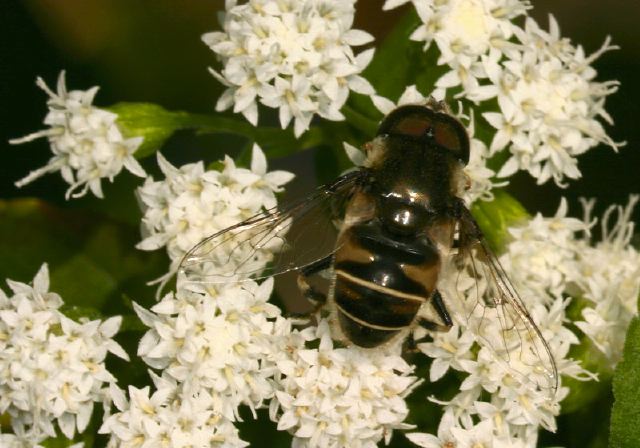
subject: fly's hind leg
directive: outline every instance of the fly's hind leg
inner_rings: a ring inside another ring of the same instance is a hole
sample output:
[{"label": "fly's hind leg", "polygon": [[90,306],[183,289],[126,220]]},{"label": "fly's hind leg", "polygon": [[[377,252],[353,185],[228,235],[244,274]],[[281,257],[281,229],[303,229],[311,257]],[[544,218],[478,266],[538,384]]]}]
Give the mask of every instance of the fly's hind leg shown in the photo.
[{"label": "fly's hind leg", "polygon": [[[428,331],[446,332],[452,327],[453,323],[444,303],[443,299],[439,291],[435,289],[428,303],[424,305],[420,312],[421,316],[418,317],[417,324]],[[416,343],[419,342],[412,337],[408,337],[406,342],[408,351],[413,351],[417,350]]]},{"label": "fly's hind leg", "polygon": [[[428,302],[424,304],[421,310],[416,323],[421,327],[430,332],[436,331],[441,332],[446,332],[452,327],[453,322],[447,310],[442,297],[439,291],[435,290]],[[416,339],[412,333],[405,341],[403,349],[404,353],[414,353],[418,352],[417,343],[425,338]]]},{"label": "fly's hind leg", "polygon": [[435,290],[431,297],[427,307],[427,316],[419,316],[418,324],[429,331],[435,331],[446,332],[452,327],[453,323],[444,303],[443,299],[439,291]]},{"label": "fly's hind leg", "polygon": [[333,255],[329,255],[301,269],[300,273],[298,274],[297,281],[298,288],[305,299],[313,305],[313,309],[311,312],[294,315],[292,316],[302,321],[307,320],[326,304],[327,296],[308,282],[309,277],[327,269],[330,268],[333,260]]}]

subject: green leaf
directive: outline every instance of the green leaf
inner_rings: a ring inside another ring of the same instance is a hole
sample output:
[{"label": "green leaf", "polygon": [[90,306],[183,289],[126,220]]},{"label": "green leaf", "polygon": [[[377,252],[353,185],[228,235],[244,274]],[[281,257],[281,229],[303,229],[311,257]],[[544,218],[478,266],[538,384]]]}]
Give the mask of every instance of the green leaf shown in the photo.
[{"label": "green leaf", "polygon": [[121,102],[106,109],[118,115],[117,124],[124,136],[128,138],[137,137],[144,137],[143,142],[134,155],[138,158],[144,158],[156,152],[175,131],[181,128],[182,124],[179,113],[170,112],[158,105],[149,103],[131,103]]},{"label": "green leaf", "polygon": [[260,409],[256,411],[257,418],[254,418],[247,407],[240,407],[241,419],[235,424],[240,433],[240,437],[254,447],[267,446],[271,448],[290,448],[292,437],[287,431],[277,431],[277,424],[271,421],[267,409]]},{"label": "green leaf", "polygon": [[[434,88],[435,82],[448,68],[437,65],[438,52],[433,44],[428,51],[424,52],[424,43],[412,41],[408,38],[421,23],[420,19],[412,8],[396,25],[376,51],[375,55],[368,67],[364,70],[363,75],[376,89],[377,94],[395,101],[408,85],[416,85],[423,94],[429,94]],[[381,118],[381,114],[373,105],[369,97],[358,95],[351,95],[349,102],[353,109],[377,121]]]},{"label": "green leaf", "polygon": [[346,105],[341,109],[348,123],[355,128],[362,132],[367,139],[372,139],[376,134],[378,126],[378,120],[375,120]]},{"label": "green leaf", "polygon": [[121,296],[123,292],[145,303],[153,302],[154,289],[145,285],[148,281],[158,277],[166,270],[167,262],[164,254],[140,252],[133,247],[140,239],[137,227],[114,222],[101,216],[75,210],[71,211],[59,209],[37,199],[20,199],[0,202],[0,271],[3,277],[29,283],[43,262],[49,263],[52,290],[60,294],[68,308],[89,315],[100,313],[106,315],[130,313],[122,304]]},{"label": "green leaf", "polygon": [[636,316],[632,321],[627,332],[622,360],[617,366],[613,380],[613,391],[615,400],[612,410],[610,432],[609,446],[614,448],[639,447],[640,441],[640,319]]},{"label": "green leaf", "polygon": [[[40,444],[45,448],[67,448],[79,442],[76,440],[68,440],[65,436],[61,435],[55,438],[49,438]],[[88,448],[92,446],[91,442],[92,438],[85,438],[84,443],[84,447]],[[86,433],[90,433],[91,428],[88,428],[88,432],[87,430]]]},{"label": "green leaf", "polygon": [[509,240],[508,228],[517,225],[530,218],[530,216],[524,207],[513,197],[503,190],[494,190],[494,199],[491,201],[476,201],[470,210],[484,234],[487,241],[492,249],[497,252],[502,251]]},{"label": "green leaf", "polygon": [[203,134],[231,134],[241,136],[259,144],[269,158],[282,157],[320,144],[323,139],[323,131],[319,128],[312,128],[307,131],[299,138],[295,137],[291,129],[284,130],[276,127],[258,127],[254,126],[241,117],[222,114],[197,114],[181,111],[168,111],[157,104],[143,103],[119,103],[107,109],[118,114],[118,124],[127,137],[141,136],[145,139],[135,155],[139,158],[145,157],[157,151],[174,132],[185,129],[191,129]]},{"label": "green leaf", "polygon": [[104,318],[103,314],[98,310],[94,308],[71,305],[64,304],[59,310],[67,317],[75,321],[79,321],[84,318],[91,320],[96,320]]},{"label": "green leaf", "polygon": [[578,344],[573,346],[569,354],[570,358],[580,362],[580,365],[587,370],[598,374],[598,381],[592,381],[586,382],[577,380],[570,377],[563,377],[562,382],[563,386],[568,387],[570,391],[566,398],[562,402],[562,413],[569,413],[576,412],[584,409],[588,409],[596,400],[600,400],[605,396],[610,393],[612,372],[607,370],[608,361],[599,349],[593,344],[589,338],[583,336]]},{"label": "green leaf", "polygon": [[282,129],[274,127],[256,127],[241,118],[231,117],[219,114],[213,115],[192,114],[185,112],[179,112],[185,129],[195,129],[198,133],[216,134],[225,133],[244,137],[259,144],[268,158],[274,158],[286,156],[303,150],[317,146],[322,143],[324,135],[322,129],[313,127],[305,132],[299,139],[295,137],[291,129]]}]

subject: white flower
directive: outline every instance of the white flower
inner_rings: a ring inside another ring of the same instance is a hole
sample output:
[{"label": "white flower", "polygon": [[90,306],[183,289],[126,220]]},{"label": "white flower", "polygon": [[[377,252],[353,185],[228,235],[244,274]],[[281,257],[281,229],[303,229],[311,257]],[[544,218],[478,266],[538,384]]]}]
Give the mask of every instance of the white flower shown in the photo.
[{"label": "white flower", "polygon": [[561,187],[565,178],[575,179],[581,177],[575,157],[600,143],[606,144],[616,149],[620,144],[614,142],[606,133],[598,117],[612,123],[604,108],[605,97],[617,90],[617,82],[593,82],[597,72],[589,65],[603,53],[615,48],[606,41],[602,48],[588,58],[581,47],[574,47],[565,39],[560,38],[557,24],[551,15],[550,20],[550,32],[544,32],[531,18],[526,19],[526,27],[515,31],[521,48],[502,62],[485,61],[487,73],[496,90],[500,113],[488,112],[482,116],[497,130],[491,145],[492,155],[508,146],[511,157],[500,170],[499,176],[509,176],[517,170],[527,170],[541,184],[552,178]]},{"label": "white flower", "polygon": [[[423,23],[412,35],[412,39],[425,42],[425,49],[435,42],[439,51],[438,63],[451,69],[436,81],[435,97],[444,98],[447,92],[453,90],[457,97],[463,97],[476,103],[497,98],[499,112],[486,112],[482,115],[496,131],[490,146],[490,156],[507,148],[511,156],[498,172],[498,177],[508,177],[520,170],[527,170],[541,185],[551,179],[559,186],[564,186],[565,178],[576,179],[580,177],[576,157],[602,142],[616,150],[621,144],[613,141],[606,133],[600,120],[613,122],[604,109],[605,98],[617,90],[617,81],[595,82],[596,71],[590,65],[604,52],[614,49],[607,40],[600,50],[588,57],[580,46],[575,47],[566,39],[561,38],[559,28],[554,18],[550,15],[550,32],[543,31],[526,13],[530,3],[523,0],[412,0]],[[395,0],[384,3],[387,9],[407,2]],[[522,16],[526,17],[524,29],[517,25],[513,20]]]},{"label": "white flower", "polygon": [[441,378],[452,367],[457,370],[464,370],[459,361],[467,359],[471,356],[469,351],[474,341],[474,337],[472,333],[468,331],[460,334],[460,327],[456,326],[445,332],[435,334],[432,342],[418,344],[418,349],[428,356],[433,359],[430,369],[430,381],[434,382]]},{"label": "white flower", "polygon": [[164,370],[165,375],[181,385],[186,392],[207,392],[217,404],[212,410],[230,420],[238,419],[238,407],[242,404],[254,409],[261,407],[264,401],[272,397],[274,392],[270,379],[276,371],[269,359],[274,351],[276,342],[275,329],[282,325],[278,321],[282,319],[278,307],[267,302],[273,286],[273,279],[268,279],[260,285],[250,281],[226,285],[215,290],[190,284],[188,289],[179,286],[178,292],[166,295],[150,312],[136,305],[135,310],[141,319],[150,329],[139,343],[138,354],[151,367]]},{"label": "white flower", "polygon": [[414,0],[385,0],[385,2],[383,6],[383,10],[389,10],[398,7],[407,3]]},{"label": "white flower", "polygon": [[470,138],[470,156],[469,161],[463,169],[468,181],[468,185],[464,191],[463,198],[468,205],[477,200],[491,201],[494,197],[492,191],[495,188],[507,186],[508,182],[504,181],[498,182],[494,180],[496,174],[492,169],[488,167],[487,162],[490,156],[489,150],[482,140],[475,137],[476,121],[472,110],[469,118],[461,113],[458,114],[458,118],[468,122],[467,130]]},{"label": "white flower", "polygon": [[[592,246],[588,240],[582,241],[579,248],[578,271],[573,279],[588,303],[582,312],[584,321],[575,323],[606,356],[612,369],[622,357],[622,350],[627,329],[633,316],[638,314],[637,303],[640,292],[640,253],[630,244],[635,227],[630,218],[639,199],[638,195],[632,195],[626,207],[614,206],[608,208],[601,221],[602,241]],[[585,202],[585,225],[592,224],[591,212],[595,202]],[[613,217],[617,217],[615,223],[610,222]]]},{"label": "white flower", "polygon": [[7,282],[15,295],[8,297],[0,290],[0,414],[8,414],[15,434],[33,443],[37,443],[47,437],[55,437],[56,433],[53,423],[57,421],[60,430],[67,438],[72,438],[76,431],[83,432],[89,423],[94,403],[109,401],[105,385],[115,383],[115,379],[105,368],[105,356],[110,352],[124,359],[128,359],[127,354],[112,338],[119,328],[121,320],[118,316],[103,321],[82,319],[78,323],[67,318],[58,310],[63,302],[58,295],[49,291],[48,265],[44,264],[34,278],[33,286],[9,280]]},{"label": "white flower", "polygon": [[510,228],[509,232],[512,239],[509,245],[509,255],[501,260],[506,270],[517,283],[528,290],[520,292],[539,299],[560,297],[567,289],[568,283],[577,276],[577,259],[581,249],[576,240],[578,233],[587,231],[589,227],[581,220],[567,216],[568,206],[566,200],[563,198],[554,217],[546,217],[538,213],[524,225]]},{"label": "white flower", "polygon": [[451,428],[455,425],[456,421],[452,413],[445,413],[442,418],[438,427],[437,436],[425,433],[410,433],[406,434],[407,438],[412,442],[417,445],[424,448],[432,448],[455,447],[455,439],[451,432]]},{"label": "white flower", "polygon": [[460,446],[462,448],[495,448],[499,447],[493,433],[493,422],[490,420],[484,420],[469,429],[465,429],[457,427],[452,427],[450,430],[456,441],[456,446]]},{"label": "white flower", "polygon": [[[412,0],[422,23],[411,35],[412,40],[425,42],[425,49],[429,48],[432,43],[436,44],[440,53],[438,64],[448,66],[450,70],[436,81],[438,95],[443,97],[446,90],[460,85],[465,93],[474,95],[477,100],[486,99],[493,90],[480,85],[480,81],[488,76],[482,59],[487,58],[496,61],[515,47],[510,41],[515,31],[516,25],[512,23],[513,19],[526,13],[530,3],[519,0]],[[390,9],[406,2],[392,1],[385,2],[385,9]]]},{"label": "white flower", "polygon": [[373,94],[373,88],[360,74],[373,57],[373,50],[367,50],[355,56],[351,47],[364,45],[372,41],[374,37],[363,31],[351,29],[354,15],[354,0],[283,0],[253,0],[239,5],[236,1],[228,1],[222,25],[223,31],[204,34],[202,39],[217,55],[224,67],[220,73],[211,70],[212,74],[228,88],[218,100],[216,109],[220,111],[233,107],[234,112],[241,112],[249,122],[256,125],[258,118],[257,101],[279,110],[280,124],[284,129],[293,118],[295,135],[299,136],[306,130],[315,113],[329,120],[344,120],[340,110],[347,98],[350,90],[364,94]]},{"label": "white flower", "polygon": [[[488,307],[482,303],[496,294],[476,261],[476,270],[463,270],[455,274],[445,269],[439,288],[447,302],[457,325],[452,334],[434,334],[433,341],[420,344],[419,348],[433,359],[431,376],[438,379],[450,367],[467,374],[460,385],[460,393],[448,402],[434,401],[444,406],[445,416],[451,415],[437,437],[420,433],[411,437],[421,446],[434,446],[439,441],[454,440],[455,446],[536,447],[537,431],[541,427],[554,432],[556,428],[555,416],[560,413],[560,403],[570,391],[560,383],[556,391],[553,362],[547,357],[545,344],[532,332],[518,331],[525,324],[514,319],[515,311],[507,306]],[[574,279],[579,271],[578,262],[581,246],[578,235],[589,230],[589,225],[580,220],[567,217],[567,204],[563,199],[556,215],[550,219],[538,215],[525,224],[509,229],[512,238],[500,260],[520,294],[521,299],[551,353],[559,377],[566,376],[584,381],[593,380],[596,376],[582,368],[578,362],[568,357],[571,346],[579,343],[579,339],[567,326],[566,309],[571,300],[565,297],[574,287]],[[480,401],[486,395],[489,401]]]},{"label": "white flower", "polygon": [[155,385],[158,389],[150,395],[150,387],[139,389],[129,386],[129,402],[123,392],[113,385],[110,392],[119,411],[107,418],[98,432],[110,435],[109,448],[143,446],[143,447],[168,446],[175,448],[207,448],[213,446],[224,448],[241,448],[249,445],[240,439],[237,430],[230,421],[213,411],[215,404],[214,398],[203,390],[196,393],[186,393],[178,386],[165,378],[151,374]]},{"label": "white flower", "polygon": [[[382,349],[368,350],[353,346],[342,348],[334,347],[327,320],[321,320],[317,328],[309,328],[300,333],[295,332],[285,338],[284,347],[277,362],[279,373],[279,389],[271,403],[270,410],[271,419],[278,421],[278,429],[288,431],[294,435],[294,446],[341,447],[374,447],[382,439],[388,442],[394,429],[406,429],[412,427],[403,422],[409,411],[404,399],[417,384],[415,377],[411,376],[412,368],[396,353]],[[313,342],[317,348],[308,348],[305,343]]]},{"label": "white flower", "polygon": [[[407,434],[408,439],[417,445],[424,448],[460,447],[471,448],[535,448],[537,439],[537,431],[520,430],[524,427],[518,427],[511,425],[505,420],[506,412],[504,401],[494,395],[492,399],[493,404],[487,402],[473,401],[479,394],[472,392],[461,392],[452,402],[444,403],[446,409],[438,427],[437,436],[424,433],[415,433]],[[460,411],[456,411],[456,407],[460,407]],[[473,413],[475,419],[470,418]]]},{"label": "white flower", "polygon": [[[382,113],[386,115],[388,114],[398,107],[403,105],[412,104],[426,104],[431,97],[422,95],[414,84],[410,86],[407,86],[401,95],[395,103],[389,99],[378,95],[372,96],[372,101],[375,107]],[[437,101],[441,100],[443,98],[434,96],[433,99]]]},{"label": "white flower", "polygon": [[[626,207],[614,206],[608,208],[601,222],[603,240],[593,245],[587,237],[596,220],[592,218],[593,201],[585,202],[585,216],[583,220],[567,217],[567,202],[563,199],[554,218],[545,218],[538,214],[524,226],[509,229],[513,240],[509,246],[509,254],[501,259],[503,265],[521,287],[521,293],[548,301],[550,316],[549,325],[560,325],[546,335],[549,343],[562,353],[566,354],[569,344],[576,343],[575,337],[561,331],[563,317],[559,307],[564,308],[557,300],[568,294],[588,301],[582,312],[584,320],[575,323],[606,356],[612,369],[621,358],[625,334],[631,319],[637,312],[637,298],[640,293],[640,254],[630,243],[634,229],[631,215],[639,197],[632,195]],[[558,361],[565,364],[563,368],[565,372],[573,371],[572,376],[583,376],[584,372],[570,362]],[[612,224],[610,219],[617,214],[617,221]]]},{"label": "white flower", "polygon": [[151,375],[157,390],[151,393],[148,387],[143,389],[129,388],[129,402],[115,386],[111,390],[118,412],[105,421],[100,432],[111,434],[111,447],[128,447],[136,443],[147,446],[198,447],[220,446],[232,448],[248,446],[239,437],[233,422],[240,420],[239,406],[248,406],[255,416],[255,409],[265,406],[265,402],[274,396],[275,357],[282,349],[280,342],[283,336],[291,331],[290,323],[280,316],[280,309],[268,302],[273,286],[273,279],[268,279],[259,285],[251,281],[221,285],[216,289],[202,285],[178,282],[178,292],[167,294],[150,312],[134,303],[134,309],[140,318],[150,329],[139,342],[138,354],[153,369],[162,369],[162,376]]},{"label": "white flower", "polygon": [[[165,246],[172,261],[171,273],[188,250],[207,237],[215,233],[276,205],[275,193],[282,191],[282,186],[293,178],[293,174],[285,171],[267,171],[267,163],[263,151],[254,144],[250,169],[238,168],[230,157],[225,158],[222,171],[211,170],[206,171],[202,162],[190,164],[177,168],[172,165],[158,152],[158,163],[166,178],[160,182],[148,177],[143,186],[138,188],[137,192],[144,215],[142,219],[142,231],[144,238],[136,247],[143,250],[154,250]],[[272,247],[255,251],[256,264],[263,266],[270,260]],[[218,267],[223,266],[229,262],[229,249],[218,248],[215,254],[219,259]],[[237,254],[238,261],[247,254]]]},{"label": "white flower", "polygon": [[116,114],[91,106],[99,87],[94,87],[86,91],[77,90],[67,91],[64,70],[58,75],[57,92],[53,92],[40,77],[35,83],[46,92],[50,97],[47,103],[49,111],[43,122],[51,128],[9,141],[13,144],[18,144],[31,141],[41,137],[47,137],[54,155],[46,166],[32,172],[24,178],[16,182],[16,186],[21,187],[49,172],[60,171],[63,178],[70,186],[66,193],[67,198],[84,196],[89,189],[98,197],[102,198],[101,178],[108,178],[111,182],[123,167],[140,178],[147,175],[133,155],[142,142],[142,137],[125,139],[118,127]]},{"label": "white flower", "polygon": [[[259,285],[252,281],[218,284],[202,283],[180,276],[176,293],[169,293],[149,311],[135,304],[135,311],[149,329],[140,342],[138,353],[151,368],[163,370],[163,379],[173,384],[175,401],[168,403],[158,398],[163,413],[168,413],[165,419],[173,421],[181,417],[173,415],[195,397],[200,397],[201,411],[210,416],[202,434],[217,427],[213,440],[225,446],[246,446],[238,437],[232,422],[239,420],[239,406],[248,406],[253,413],[274,395],[273,375],[277,372],[272,356],[280,350],[278,343],[282,334],[290,332],[290,327],[280,315],[280,309],[267,302],[273,288],[273,278]],[[276,205],[275,195],[294,175],[283,171],[267,172],[267,161],[259,147],[255,144],[250,169],[238,168],[229,156],[223,161],[223,170],[205,170],[202,163],[190,164],[177,169],[158,154],[158,162],[167,179],[157,182],[149,178],[138,194],[146,210],[142,226],[149,235],[137,247],[148,250],[166,245],[175,268],[186,252],[206,237]],[[120,414],[104,427],[105,432],[112,431],[122,442],[134,437],[154,445],[158,440],[156,431],[148,432],[152,424],[131,420],[135,413],[122,404]],[[247,254],[229,245],[217,247],[205,269],[208,274],[241,263],[246,268]],[[254,251],[250,246],[252,267],[263,268],[278,248],[275,243]],[[164,425],[162,432],[174,434],[175,428]],[[206,437],[195,446],[206,446]],[[140,392],[130,391],[132,401]],[[188,443],[188,433],[182,437]]]}]

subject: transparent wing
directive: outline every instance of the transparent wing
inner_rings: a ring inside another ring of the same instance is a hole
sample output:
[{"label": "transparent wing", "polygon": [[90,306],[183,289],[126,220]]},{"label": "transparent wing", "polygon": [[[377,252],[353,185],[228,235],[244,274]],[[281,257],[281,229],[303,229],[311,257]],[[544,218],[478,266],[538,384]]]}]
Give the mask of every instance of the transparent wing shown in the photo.
[{"label": "transparent wing", "polygon": [[456,290],[463,295],[466,322],[471,331],[475,333],[480,344],[488,348],[518,381],[541,390],[551,397],[555,394],[558,386],[558,375],[555,362],[547,343],[499,261],[484,240],[478,226],[467,210],[459,222],[459,269]]},{"label": "transparent wing", "polygon": [[187,281],[208,284],[225,283],[264,278],[301,268],[330,255],[336,251],[337,227],[335,221],[351,195],[357,189],[364,174],[364,171],[353,171],[340,177],[332,183],[320,187],[310,196],[290,204],[280,209],[276,208],[264,211],[244,221],[225,229],[206,238],[191,249],[184,257],[178,269]]}]

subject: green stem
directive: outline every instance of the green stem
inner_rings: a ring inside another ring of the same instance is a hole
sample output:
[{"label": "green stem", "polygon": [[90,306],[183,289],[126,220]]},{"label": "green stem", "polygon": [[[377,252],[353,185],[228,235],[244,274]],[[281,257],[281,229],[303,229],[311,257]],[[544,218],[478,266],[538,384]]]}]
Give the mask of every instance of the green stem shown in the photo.
[{"label": "green stem", "polygon": [[296,139],[290,131],[272,127],[255,127],[249,123],[238,119],[216,115],[198,114],[181,111],[175,113],[182,129],[195,129],[202,134],[210,134],[227,133],[242,136],[259,144],[265,152],[268,157],[280,157],[321,145],[324,136],[321,128],[313,127],[304,133],[300,138]]},{"label": "green stem", "polygon": [[345,116],[348,123],[368,137],[371,137],[375,135],[378,127],[378,123],[347,105],[344,105],[341,110]]},{"label": "green stem", "polygon": [[136,157],[145,157],[157,151],[172,134],[178,130],[185,129],[195,129],[198,133],[209,134],[227,133],[244,137],[259,144],[269,158],[281,157],[320,145],[326,139],[325,131],[318,127],[311,128],[299,138],[295,137],[290,129],[284,130],[274,127],[255,127],[241,118],[230,117],[217,114],[213,115],[192,113],[184,111],[169,111],[157,105],[149,103],[119,103],[108,108],[118,115],[118,124],[127,137],[144,136],[144,142],[136,153]]}]

